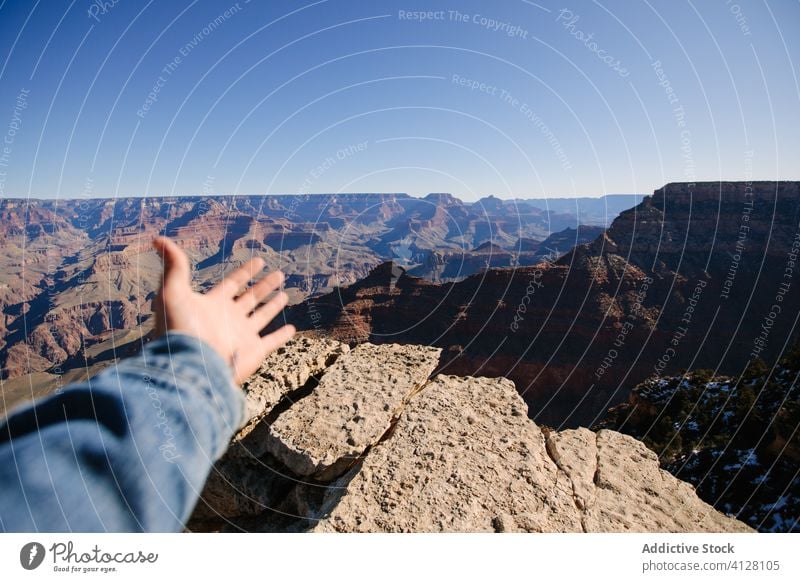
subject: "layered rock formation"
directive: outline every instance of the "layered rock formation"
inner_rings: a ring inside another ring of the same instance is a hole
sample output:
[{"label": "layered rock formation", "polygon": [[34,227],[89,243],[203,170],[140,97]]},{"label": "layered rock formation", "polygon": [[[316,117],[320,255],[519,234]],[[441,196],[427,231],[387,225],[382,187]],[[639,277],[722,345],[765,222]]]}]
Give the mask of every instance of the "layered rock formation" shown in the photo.
[{"label": "layered rock formation", "polygon": [[439,282],[459,281],[470,275],[491,268],[518,267],[535,265],[542,262],[556,260],[576,246],[594,240],[604,232],[605,228],[594,226],[580,226],[576,228],[568,228],[553,234],[540,242],[522,238],[504,248],[491,242],[487,242],[471,250],[450,251],[430,250],[416,253],[415,260],[421,264],[408,269],[410,275],[420,277],[430,281]]},{"label": "layered rock formation", "polygon": [[541,428],[528,419],[526,407],[509,380],[438,375],[431,379],[440,351],[429,347],[363,344],[352,350],[337,342],[299,337],[268,358],[246,388],[252,418],[212,472],[188,529],[195,531],[468,531],[588,532],[619,531],[750,531],[746,525],[723,515],[698,499],[691,487],[658,468],[657,457],[636,440],[613,431],[569,430],[555,433]]},{"label": "layered rock formation", "polygon": [[592,426],[609,407],[624,401],[631,388],[651,375],[672,374],[687,368],[710,368],[736,376],[755,355],[773,363],[797,332],[795,315],[800,309],[798,254],[800,250],[800,182],[715,183],[667,184],[634,208],[620,214],[608,231],[590,243],[578,246],[558,260],[527,267],[488,270],[456,283],[435,285],[388,265],[376,269],[366,279],[289,309],[288,319],[301,329],[313,329],[352,344],[364,341],[433,345],[443,348],[442,372],[505,377],[513,380],[536,420],[555,426]]},{"label": "layered rock formation", "polygon": [[[576,213],[544,211],[535,202],[495,200],[494,204],[465,203],[451,195],[433,194],[421,200],[404,194],[340,194],[332,195],[217,196],[60,200],[0,200],[0,363],[4,380],[49,370],[51,382],[65,370],[85,368],[96,362],[86,360],[87,349],[103,354],[120,347],[111,339],[123,331],[137,330],[136,342],[150,330],[149,314],[160,271],[160,262],[149,245],[156,233],[170,236],[189,253],[195,266],[195,282],[199,288],[207,288],[228,271],[256,254],[264,258],[270,269],[283,269],[292,304],[361,279],[384,260],[393,258],[408,266],[436,263],[436,253],[458,253],[468,257],[457,276],[464,277],[485,267],[486,253],[479,251],[471,258],[470,249],[484,245],[509,245],[521,238],[537,242],[566,227],[579,228]],[[505,266],[519,260],[517,255],[534,256],[510,249],[502,249]]]}]

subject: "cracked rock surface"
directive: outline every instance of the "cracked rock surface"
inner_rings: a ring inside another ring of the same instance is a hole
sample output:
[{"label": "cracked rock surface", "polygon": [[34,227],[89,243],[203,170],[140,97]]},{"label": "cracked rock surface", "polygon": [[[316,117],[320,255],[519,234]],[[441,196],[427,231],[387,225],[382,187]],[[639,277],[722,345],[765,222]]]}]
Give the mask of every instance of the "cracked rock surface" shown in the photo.
[{"label": "cracked rock surface", "polygon": [[299,335],[268,356],[256,373],[247,380],[243,386],[246,398],[248,421],[243,429],[235,436],[231,453],[249,457],[260,457],[265,451],[268,424],[265,419],[280,401],[289,397],[295,391],[301,388],[335,362],[338,357],[351,351],[349,346],[330,339],[313,339]]},{"label": "cracked rock surface", "polygon": [[[268,369],[267,361],[248,386],[262,386],[265,381],[289,388],[262,390],[264,403],[213,470],[188,529],[196,531],[477,532],[748,532],[750,527],[717,511],[697,497],[692,487],[660,469],[657,456],[633,438],[606,429],[595,433],[583,428],[558,432],[542,429],[527,417],[527,407],[510,380],[440,375],[429,379],[438,362],[439,350],[422,346],[361,344],[352,350],[336,341],[301,338],[286,347],[283,360]],[[300,375],[289,363],[298,361],[309,362]]]},{"label": "cracked rock surface", "polygon": [[509,380],[437,376],[410,404],[397,424],[393,436],[370,452],[359,471],[348,484],[344,494],[316,526],[314,531],[549,531],[580,531],[578,513],[573,503],[570,489],[559,482],[557,469],[545,452],[543,433],[526,416],[526,408]]},{"label": "cracked rock surface", "polygon": [[583,530],[589,532],[627,532],[721,531],[742,532],[753,531],[742,522],[726,517],[698,498],[693,488],[660,468],[657,455],[638,440],[611,430],[601,430],[596,433],[584,428],[550,433],[548,437],[548,448],[572,486],[576,507],[581,510],[581,522]]},{"label": "cracked rock surface", "polygon": [[249,419],[268,413],[281,399],[292,391],[302,386],[313,376],[317,375],[328,367],[341,355],[349,352],[349,346],[330,339],[312,339],[301,335],[292,339],[266,358],[257,372],[249,378],[243,387],[247,401]]},{"label": "cracked rock surface", "polygon": [[414,346],[361,344],[351,352],[341,357],[326,371],[312,394],[296,403],[270,425],[266,443],[267,450],[296,474],[321,479],[329,479],[340,475],[388,430],[407,402],[424,384],[438,363],[441,349],[423,346]]}]

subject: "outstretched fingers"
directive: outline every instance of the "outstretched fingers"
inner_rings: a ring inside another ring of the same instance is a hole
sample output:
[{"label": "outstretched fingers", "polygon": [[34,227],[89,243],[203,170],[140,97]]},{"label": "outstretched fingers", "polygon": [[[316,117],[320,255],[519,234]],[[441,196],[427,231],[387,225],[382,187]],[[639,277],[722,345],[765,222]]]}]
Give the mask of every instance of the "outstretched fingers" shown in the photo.
[{"label": "outstretched fingers", "polygon": [[214,295],[219,295],[230,298],[234,298],[248,282],[254,278],[264,268],[265,264],[263,259],[256,257],[248,261],[236,269],[225,276],[223,280],[208,293]]},{"label": "outstretched fingers", "polygon": [[255,310],[251,318],[256,328],[260,330],[267,326],[275,317],[288,303],[288,295],[282,291],[278,293],[262,306]]},{"label": "outstretched fingers", "polygon": [[231,366],[233,370],[235,381],[240,384],[248,378],[261,364],[265,357],[287,342],[295,333],[295,328],[291,325],[287,325],[280,328],[274,332],[262,338],[258,338],[254,341],[246,343],[238,354],[232,358]]},{"label": "outstretched fingers", "polygon": [[295,335],[296,331],[295,327],[291,324],[287,324],[275,331],[261,338],[261,345],[264,357],[284,344]]},{"label": "outstretched fingers", "polygon": [[271,292],[279,288],[283,282],[285,276],[279,271],[274,271],[265,276],[244,292],[237,298],[237,304],[241,305],[246,312],[249,313],[256,309],[259,303],[263,301]]}]

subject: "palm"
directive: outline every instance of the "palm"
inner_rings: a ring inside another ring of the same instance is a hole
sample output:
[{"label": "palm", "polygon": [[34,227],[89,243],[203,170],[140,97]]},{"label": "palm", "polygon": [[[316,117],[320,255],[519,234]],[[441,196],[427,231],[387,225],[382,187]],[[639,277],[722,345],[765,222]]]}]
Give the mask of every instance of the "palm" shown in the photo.
[{"label": "palm", "polygon": [[249,282],[266,266],[262,259],[254,258],[228,275],[206,294],[195,293],[191,287],[190,267],[188,257],[175,243],[164,237],[157,237],[153,244],[164,260],[164,273],[161,287],[154,306],[156,317],[156,331],[158,336],[168,330],[186,333],[202,339],[212,347],[231,365],[235,381],[239,384],[256,370],[265,356],[279,347],[294,335],[295,329],[290,325],[286,325],[263,337],[259,334],[286,305],[288,296],[280,290],[264,303],[267,297],[281,286],[284,277],[280,271],[271,272],[243,291]]}]

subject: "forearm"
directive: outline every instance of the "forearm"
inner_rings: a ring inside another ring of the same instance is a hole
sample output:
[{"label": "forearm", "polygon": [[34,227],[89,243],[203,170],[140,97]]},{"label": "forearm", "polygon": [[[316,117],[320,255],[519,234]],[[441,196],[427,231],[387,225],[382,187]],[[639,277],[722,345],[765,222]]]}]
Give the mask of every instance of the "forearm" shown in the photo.
[{"label": "forearm", "polygon": [[0,529],[8,531],[177,531],[192,511],[212,464],[224,451],[230,438],[243,420],[245,398],[233,383],[228,365],[207,345],[189,336],[171,333],[147,345],[140,356],[128,359],[84,383],[68,387],[60,394],[54,395],[12,414],[0,428]]}]

